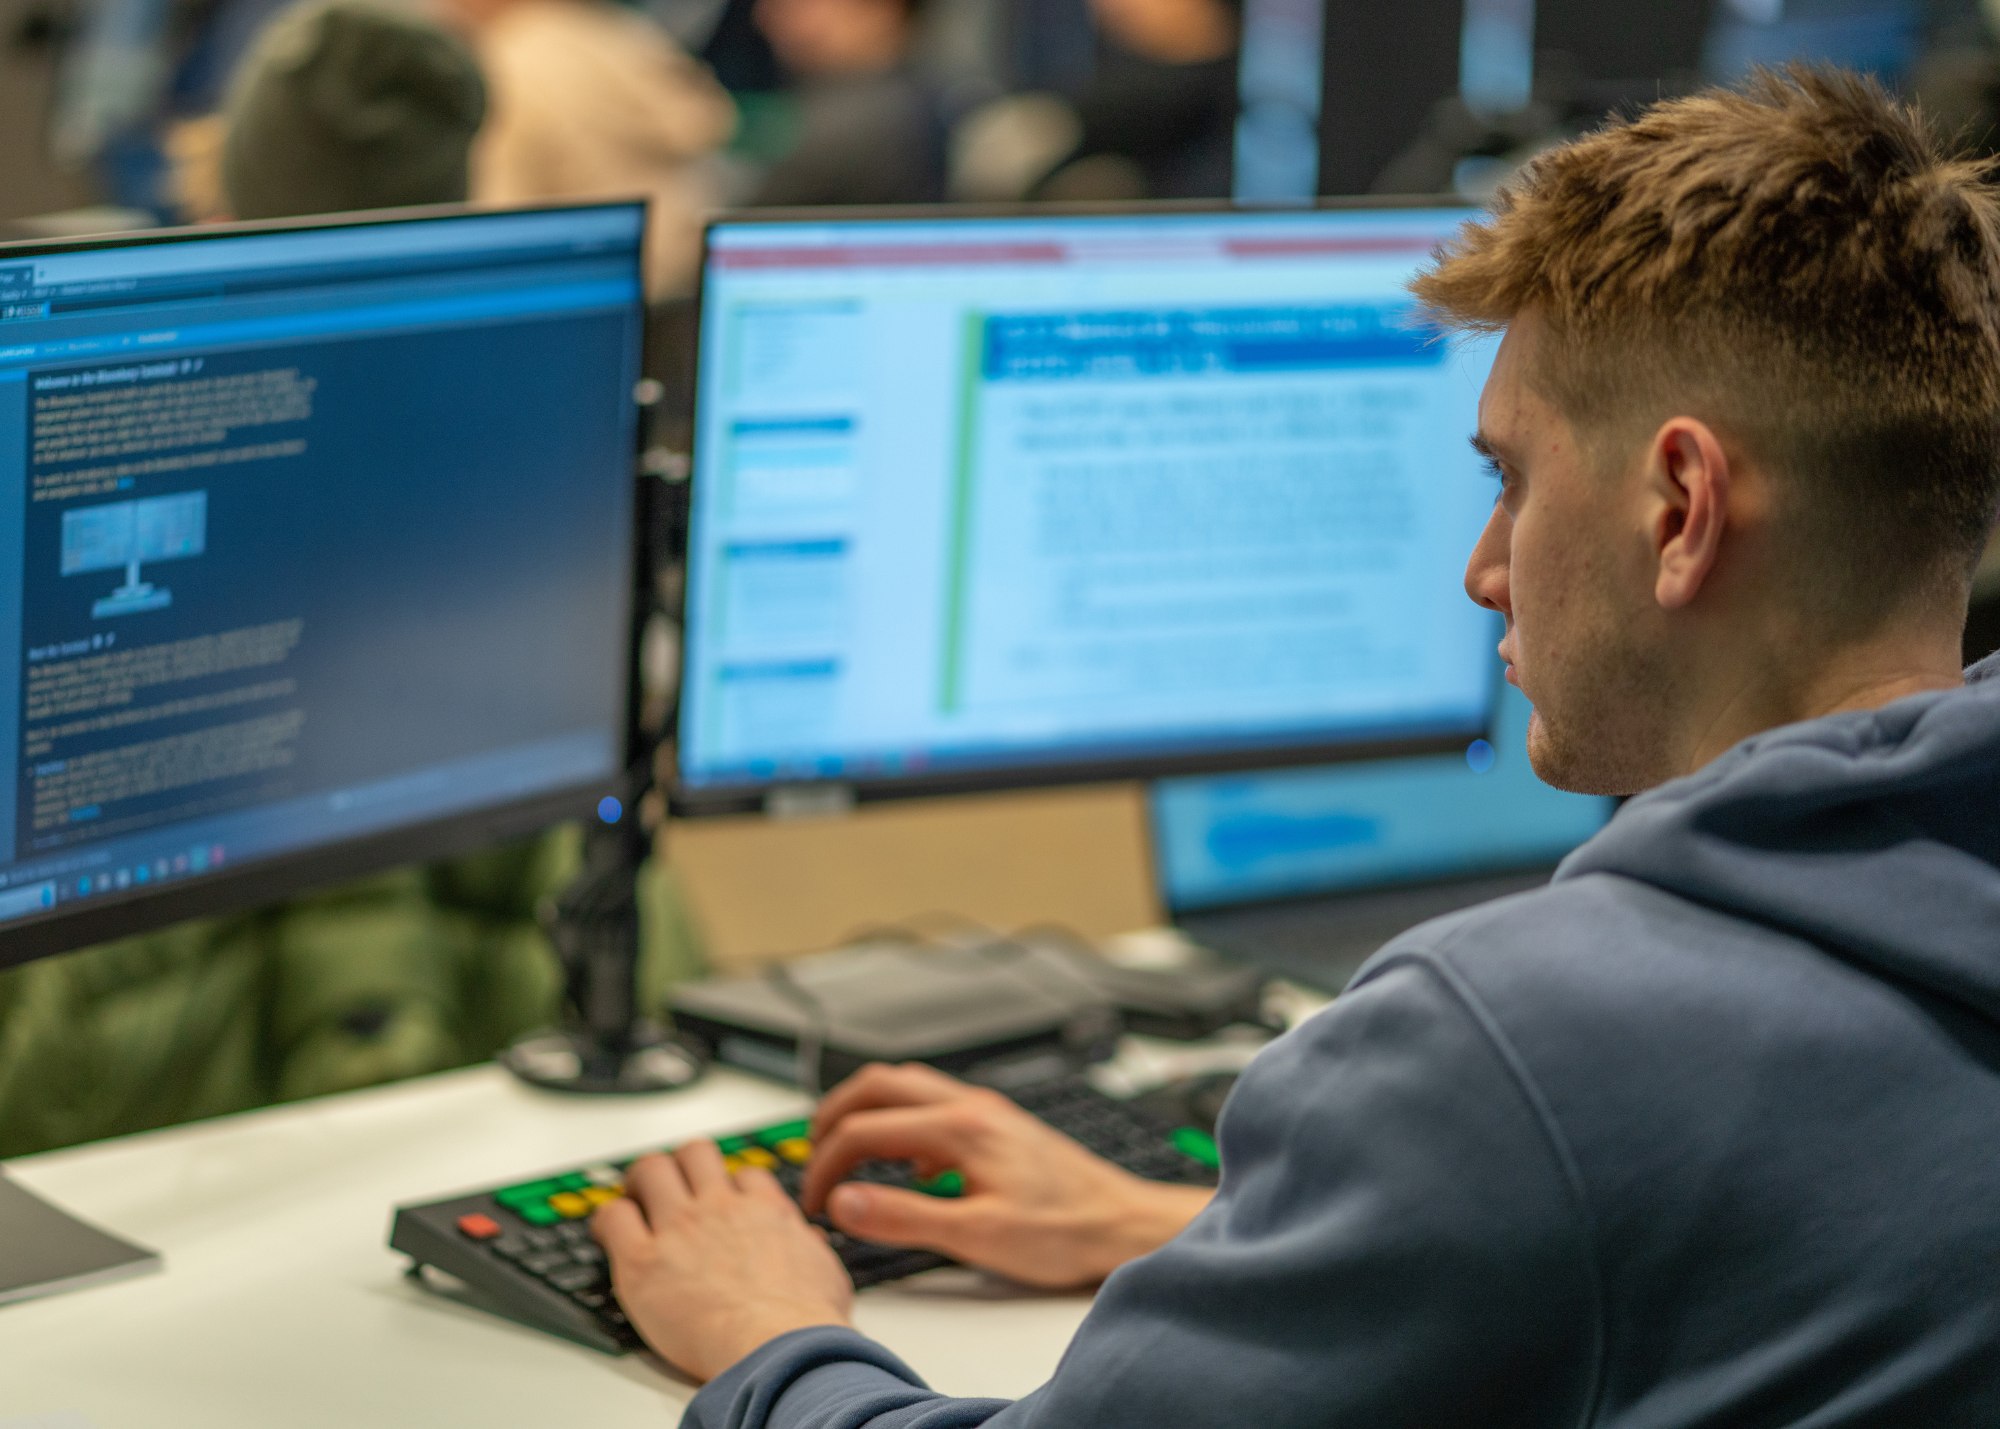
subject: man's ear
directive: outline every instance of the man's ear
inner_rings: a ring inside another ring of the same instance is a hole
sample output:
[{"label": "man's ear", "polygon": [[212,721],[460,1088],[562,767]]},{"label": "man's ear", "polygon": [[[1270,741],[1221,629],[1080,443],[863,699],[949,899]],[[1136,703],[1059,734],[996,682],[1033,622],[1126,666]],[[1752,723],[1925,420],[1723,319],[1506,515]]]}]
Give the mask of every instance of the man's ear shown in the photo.
[{"label": "man's ear", "polygon": [[1716,567],[1726,529],[1732,474],[1727,454],[1714,432],[1699,420],[1676,416],[1662,425],[1650,445],[1650,478],[1654,508],[1650,536],[1657,563],[1655,597],[1662,609],[1678,609],[1691,605]]}]

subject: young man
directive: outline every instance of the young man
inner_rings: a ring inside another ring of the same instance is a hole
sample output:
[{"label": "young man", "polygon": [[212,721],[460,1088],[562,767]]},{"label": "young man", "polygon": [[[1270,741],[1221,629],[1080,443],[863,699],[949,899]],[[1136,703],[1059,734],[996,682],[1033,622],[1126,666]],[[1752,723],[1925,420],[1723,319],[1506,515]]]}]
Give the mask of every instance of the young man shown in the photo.
[{"label": "young man", "polygon": [[[1913,117],[1859,78],[1801,72],[1663,106],[1547,156],[1417,282],[1417,297],[1447,325],[1507,332],[1481,404],[1478,445],[1495,460],[1500,498],[1467,572],[1468,593],[1508,618],[1501,654],[1536,707],[1530,753],[1551,783],[1637,796],[1542,889],[1418,928],[1383,949],[1336,1004],[1269,1049],[1244,1076],[1221,1124],[1225,1180],[1214,1200],[1130,1181],[994,1098],[918,1068],[866,1072],[824,1102],[809,1201],[858,1234],[931,1245],[1038,1284],[1109,1279],[1051,1384],[1016,1405],[942,1398],[850,1327],[840,1267],[765,1176],[726,1177],[712,1144],[634,1166],[630,1197],[599,1215],[621,1300],[661,1351],[710,1383],[688,1413],[695,1426],[1094,1426],[1621,1426],[1987,1426],[2000,1418],[2000,679],[1954,666],[1969,576],[2000,494],[2000,195],[1974,166],[1945,161]],[[878,1154],[961,1168],[970,1194],[945,1204],[837,1181],[857,1160]]]}]

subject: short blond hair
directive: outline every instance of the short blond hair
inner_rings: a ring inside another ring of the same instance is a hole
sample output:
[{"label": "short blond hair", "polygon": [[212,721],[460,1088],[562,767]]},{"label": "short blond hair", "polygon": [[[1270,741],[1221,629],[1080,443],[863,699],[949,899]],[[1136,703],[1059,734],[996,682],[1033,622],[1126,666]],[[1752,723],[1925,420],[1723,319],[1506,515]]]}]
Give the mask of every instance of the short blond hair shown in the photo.
[{"label": "short blond hair", "polygon": [[1642,439],[1669,415],[1699,415],[1782,478],[1808,531],[1799,546],[1838,604],[1963,588],[2000,501],[2000,196],[1984,164],[1949,155],[1919,114],[1859,74],[1797,66],[1657,106],[1540,156],[1503,190],[1491,215],[1466,226],[1412,285],[1416,298],[1445,327],[1493,331],[1532,311],[1545,325],[1531,380],[1584,435]]}]

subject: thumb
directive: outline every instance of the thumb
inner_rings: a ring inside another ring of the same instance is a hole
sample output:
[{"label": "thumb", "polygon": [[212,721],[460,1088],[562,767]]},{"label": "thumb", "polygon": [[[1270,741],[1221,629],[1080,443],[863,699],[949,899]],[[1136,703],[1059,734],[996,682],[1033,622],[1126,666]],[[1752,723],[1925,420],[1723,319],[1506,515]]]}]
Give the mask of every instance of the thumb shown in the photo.
[{"label": "thumb", "polygon": [[965,1238],[965,1208],[955,1200],[873,1184],[849,1182],[836,1187],[829,1196],[826,1213],[837,1229],[858,1238],[899,1247],[918,1247],[957,1255]]}]

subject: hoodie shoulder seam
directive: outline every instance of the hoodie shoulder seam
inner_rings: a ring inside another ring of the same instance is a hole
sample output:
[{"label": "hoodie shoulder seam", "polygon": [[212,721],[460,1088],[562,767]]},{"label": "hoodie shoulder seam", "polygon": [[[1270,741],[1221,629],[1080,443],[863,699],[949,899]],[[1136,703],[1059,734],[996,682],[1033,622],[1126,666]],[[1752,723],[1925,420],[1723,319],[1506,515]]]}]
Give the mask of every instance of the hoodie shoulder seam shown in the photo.
[{"label": "hoodie shoulder seam", "polygon": [[1588,1391],[1576,1429],[1587,1429],[1599,1421],[1607,1358],[1607,1315],[1599,1230],[1579,1163],[1541,1089],[1501,1027],[1474,990],[1442,955],[1443,941],[1435,944],[1392,951],[1356,982],[1373,981],[1388,968],[1408,964],[1432,975],[1462,1008],[1505,1067],[1542,1130],[1574,1204],[1586,1241],[1585,1269],[1593,1307],[1592,1356]]}]

